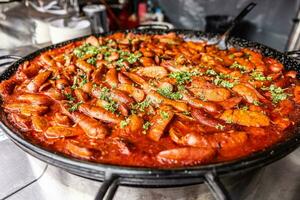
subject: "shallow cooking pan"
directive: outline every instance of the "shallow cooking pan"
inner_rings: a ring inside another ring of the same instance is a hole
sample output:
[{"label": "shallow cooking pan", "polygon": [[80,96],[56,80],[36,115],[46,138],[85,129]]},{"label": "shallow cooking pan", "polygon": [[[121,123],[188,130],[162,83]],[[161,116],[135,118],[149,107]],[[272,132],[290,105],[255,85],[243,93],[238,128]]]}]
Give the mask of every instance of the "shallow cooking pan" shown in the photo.
[{"label": "shallow cooking pan", "polygon": [[[221,176],[230,176],[260,168],[273,162],[285,156],[297,148],[300,144],[300,137],[299,124],[291,131],[291,136],[280,142],[262,151],[257,152],[243,158],[233,161],[214,164],[186,167],[166,169],[133,167],[126,167],[114,165],[95,163],[72,158],[46,150],[29,142],[9,123],[3,110],[0,110],[1,120],[0,126],[11,140],[22,149],[33,156],[45,162],[65,170],[76,175],[91,179],[98,180],[103,182],[96,198],[97,199],[112,199],[118,185],[136,186],[143,187],[171,187],[195,184],[205,182],[211,190],[216,199],[230,199],[230,195],[228,194],[218,178]],[[260,44],[242,39],[232,38],[227,43],[235,48],[245,47],[259,51],[265,56],[273,57],[283,63],[286,69],[300,71],[297,61],[286,54]],[[2,56],[0,59],[18,59],[14,63],[10,65],[0,77],[0,81],[10,78],[16,71],[20,64],[35,57],[45,51],[57,48],[72,42],[84,39],[83,37],[50,46],[39,50],[31,54],[21,58],[17,58],[13,56]],[[172,30],[145,29],[141,30],[127,30],[122,32],[128,32],[148,34],[163,34],[173,32],[183,35],[187,39],[212,41],[216,39],[216,35],[206,33],[197,31],[185,30]],[[101,35],[103,36],[115,33],[109,32]]]}]

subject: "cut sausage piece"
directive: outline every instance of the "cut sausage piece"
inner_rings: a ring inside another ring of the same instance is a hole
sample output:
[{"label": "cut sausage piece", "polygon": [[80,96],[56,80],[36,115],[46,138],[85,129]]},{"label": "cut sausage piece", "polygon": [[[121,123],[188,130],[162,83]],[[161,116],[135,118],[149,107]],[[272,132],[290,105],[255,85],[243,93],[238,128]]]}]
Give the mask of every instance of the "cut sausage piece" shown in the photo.
[{"label": "cut sausage piece", "polygon": [[300,86],[296,86],[294,89],[294,99],[296,103],[300,103]]},{"label": "cut sausage piece", "polygon": [[28,91],[33,92],[37,92],[42,84],[48,79],[52,72],[50,71],[45,71],[38,74],[38,75],[34,77],[35,78],[31,80],[27,86]]},{"label": "cut sausage piece", "polygon": [[222,120],[211,117],[210,115],[199,109],[192,109],[191,114],[200,124],[213,128],[213,130],[218,131],[225,131],[230,130],[233,128],[232,125],[226,123]]},{"label": "cut sausage piece", "polygon": [[91,155],[92,157],[92,153],[89,149],[82,147],[80,147],[72,142],[68,141],[67,140],[66,148],[71,154],[77,157],[84,158],[88,159]]},{"label": "cut sausage piece", "polygon": [[217,104],[213,102],[208,102],[197,99],[187,94],[183,94],[183,100],[184,100],[193,107],[198,108],[202,108],[209,112],[210,113],[215,114],[221,111],[222,107]]},{"label": "cut sausage piece", "polygon": [[93,106],[85,103],[86,104],[81,104],[79,107],[79,111],[80,111],[85,114],[89,116],[100,120],[104,122],[110,123],[119,124],[122,119],[122,118],[102,108],[97,106]]},{"label": "cut sausage piece", "polygon": [[159,79],[167,76],[168,75],[168,71],[163,67],[157,66],[152,66],[150,67],[145,67],[141,68],[136,72],[139,74],[143,76],[145,76],[151,78],[157,78]]},{"label": "cut sausage piece", "polygon": [[218,151],[221,156],[229,158],[230,157],[237,157],[243,155],[243,149],[247,142],[248,138],[246,132],[236,131],[231,131],[227,132],[224,132],[216,133],[208,137],[209,140],[212,147],[218,148]]},{"label": "cut sausage piece", "polygon": [[243,84],[239,84],[235,86],[231,89],[236,92],[245,99],[248,103],[259,102],[259,99],[255,92],[249,87]]},{"label": "cut sausage piece", "polygon": [[233,97],[226,100],[218,103],[222,106],[225,110],[226,110],[230,109],[239,104],[243,98],[241,97]]},{"label": "cut sausage piece", "polygon": [[145,96],[145,95],[144,91],[135,87],[131,84],[120,84],[118,88],[120,90],[128,93],[132,95],[131,96],[136,100],[134,101],[140,102],[144,100]]},{"label": "cut sausage piece", "polygon": [[169,132],[171,138],[175,143],[187,146],[198,147],[203,147],[207,148],[211,147],[211,146],[207,138],[200,133],[191,132],[184,135],[183,135],[178,131],[173,128],[171,128]]},{"label": "cut sausage piece", "polygon": [[17,97],[17,99],[22,101],[29,102],[32,104],[41,105],[50,105],[52,103],[50,98],[44,95],[40,94],[31,94],[27,93],[29,94],[23,94]]},{"label": "cut sausage piece", "polygon": [[112,68],[108,70],[105,76],[105,80],[107,83],[108,84],[113,88],[117,87],[117,86],[119,83],[117,72],[115,68]]},{"label": "cut sausage piece", "polygon": [[108,133],[108,129],[100,122],[83,114],[78,112],[74,112],[73,114],[75,121],[82,129],[86,134],[89,137],[95,139],[103,139]]},{"label": "cut sausage piece", "polygon": [[165,129],[169,123],[172,119],[174,115],[175,114],[171,111],[163,108],[163,109],[158,110],[158,111],[151,121],[151,126],[148,132],[147,136],[151,139],[155,141],[159,141],[159,140],[163,134]]},{"label": "cut sausage piece", "polygon": [[83,60],[79,59],[76,61],[76,66],[82,70],[86,73],[89,74],[96,69],[93,65],[90,64]]},{"label": "cut sausage piece", "polygon": [[20,113],[25,116],[41,115],[48,111],[48,107],[47,106],[37,105],[33,105],[25,103],[11,103],[13,104],[8,104],[4,105],[4,108],[9,111],[12,112],[16,112]]},{"label": "cut sausage piece", "polygon": [[242,110],[238,109],[240,110],[227,110],[222,114],[220,118],[223,120],[232,122],[233,123],[234,123],[245,126],[252,126],[257,127],[264,126],[268,126],[270,125],[270,121],[269,119],[264,113],[260,112],[252,111]]},{"label": "cut sausage piece", "polygon": [[151,91],[148,95],[148,97],[153,101],[151,102],[156,102],[158,104],[162,103],[163,104],[171,106],[178,110],[183,112],[188,111],[188,107],[186,103],[173,100],[166,98],[158,93],[154,91]]},{"label": "cut sausage piece", "polygon": [[99,46],[99,42],[97,38],[95,36],[92,36],[88,37],[85,41],[85,42],[94,46]]},{"label": "cut sausage piece", "polygon": [[72,127],[56,126],[51,126],[53,127],[49,127],[44,133],[47,138],[60,138],[76,136],[80,134],[81,134],[81,130],[77,128]]},{"label": "cut sausage piece", "polygon": [[184,165],[198,164],[202,164],[207,162],[211,160],[215,154],[216,152],[214,149],[210,148],[205,148],[185,147],[181,147],[183,148],[178,148],[161,151],[157,156],[158,161],[162,163],[177,163],[179,162]]},{"label": "cut sausage piece", "polygon": [[42,132],[46,130],[47,129],[49,125],[47,119],[45,117],[37,116],[32,116],[32,125],[34,130],[38,132]]}]

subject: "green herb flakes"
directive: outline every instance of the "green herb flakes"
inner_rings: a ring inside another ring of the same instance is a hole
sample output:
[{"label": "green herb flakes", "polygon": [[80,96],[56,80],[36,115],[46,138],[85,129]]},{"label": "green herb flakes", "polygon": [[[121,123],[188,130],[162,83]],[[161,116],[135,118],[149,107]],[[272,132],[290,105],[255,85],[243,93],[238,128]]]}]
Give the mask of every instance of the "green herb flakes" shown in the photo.
[{"label": "green herb flakes", "polygon": [[275,103],[279,103],[279,102],[288,98],[288,94],[287,94],[283,91],[285,90],[280,87],[276,87],[276,86],[272,84],[271,86],[270,84],[269,91],[271,92],[272,102]]},{"label": "green herb flakes", "polygon": [[172,92],[170,88],[166,87],[162,87],[164,88],[160,88],[156,91],[163,96],[173,100],[179,100],[183,98],[182,94],[178,92]]},{"label": "green herb flakes", "polygon": [[227,80],[222,79],[220,76],[217,76],[213,81],[214,84],[217,85],[227,88],[232,88],[237,84],[236,80],[235,82],[231,82]]},{"label": "green herb flakes", "polygon": [[127,58],[127,61],[131,64],[132,64],[138,61],[138,60],[142,55],[143,54],[139,52],[136,54],[131,53]]},{"label": "green herb flakes", "polygon": [[261,72],[255,71],[250,74],[253,79],[259,81],[271,81],[272,79],[272,77],[266,76],[268,77],[264,76],[265,75]]},{"label": "green herb flakes", "polygon": [[132,110],[130,110],[134,113],[138,112],[136,111],[144,112],[146,108],[150,106],[151,102],[152,101],[148,98],[147,98],[143,101],[132,105]]},{"label": "green herb flakes", "polygon": [[225,126],[220,124],[218,124],[214,127],[219,130],[224,130]]},{"label": "green herb flakes", "polygon": [[104,110],[105,108],[108,112],[109,111],[113,113],[117,111],[116,110],[118,109],[118,106],[116,102],[112,100],[109,100],[105,106],[104,105]]},{"label": "green herb flakes", "polygon": [[71,107],[68,109],[70,112],[74,112],[74,111],[78,110],[79,106],[84,102],[81,101],[79,102],[74,104],[70,104]]},{"label": "green herb flakes", "polygon": [[145,131],[149,129],[149,127],[153,124],[148,121],[143,124],[143,128]]},{"label": "green herb flakes", "polygon": [[262,103],[256,100],[254,100],[253,103],[254,105],[259,106],[262,104]]},{"label": "green herb flakes", "polygon": [[176,79],[177,84],[182,85],[187,83],[191,81],[191,77],[194,76],[198,75],[199,73],[200,72],[192,71],[194,72],[183,71],[179,71],[177,72],[173,72],[169,74],[169,77],[172,78]]},{"label": "green herb flakes", "polygon": [[242,65],[238,64],[240,63],[235,62],[228,68],[237,69],[238,69],[243,72],[247,71],[246,67]]},{"label": "green herb flakes", "polygon": [[250,108],[248,106],[244,106],[240,109],[246,111]]},{"label": "green herb flakes", "polygon": [[206,75],[215,76],[219,74],[214,70],[212,69],[209,69],[205,72]]},{"label": "green herb flakes", "polygon": [[88,63],[95,66],[97,62],[97,58],[93,57],[87,59],[87,63]]},{"label": "green herb flakes", "polygon": [[169,114],[168,113],[164,111],[160,111],[160,114],[163,119],[168,119],[169,118]]},{"label": "green herb flakes", "polygon": [[108,101],[109,99],[110,93],[109,95],[110,91],[107,87],[102,87],[101,90],[101,94],[100,92],[99,98],[102,100]]},{"label": "green herb flakes", "polygon": [[73,94],[67,93],[64,94],[68,101],[73,101],[76,99],[71,95]]},{"label": "green herb flakes", "polygon": [[99,49],[95,46],[91,46],[93,45],[86,43],[74,49],[73,53],[79,58],[81,58],[85,56],[86,55],[90,55],[94,56],[98,54],[99,53]]},{"label": "green herb flakes", "polygon": [[124,129],[129,123],[129,119],[127,118],[126,120],[122,120],[120,123],[120,128]]}]

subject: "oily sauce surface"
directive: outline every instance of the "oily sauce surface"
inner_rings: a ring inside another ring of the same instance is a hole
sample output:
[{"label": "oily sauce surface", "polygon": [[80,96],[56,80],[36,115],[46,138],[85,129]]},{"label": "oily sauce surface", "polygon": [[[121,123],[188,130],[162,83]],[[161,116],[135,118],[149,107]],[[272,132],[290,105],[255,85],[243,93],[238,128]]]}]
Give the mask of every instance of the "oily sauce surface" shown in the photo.
[{"label": "oily sauce surface", "polygon": [[6,113],[10,122],[30,141],[51,151],[94,162],[105,163],[127,166],[160,167],[173,167],[198,165],[233,160],[263,149],[287,137],[287,132],[292,129],[299,121],[300,88],[295,71],[286,71],[280,62],[272,58],[264,57],[258,52],[248,49],[237,49],[221,50],[202,41],[186,41],[179,35],[172,33],[161,35],[152,35],[116,33],[110,36],[97,38],[92,36],[82,41],[71,43],[63,47],[45,52],[35,58],[20,65],[14,76],[0,83],[0,93],[3,101],[2,106]]}]

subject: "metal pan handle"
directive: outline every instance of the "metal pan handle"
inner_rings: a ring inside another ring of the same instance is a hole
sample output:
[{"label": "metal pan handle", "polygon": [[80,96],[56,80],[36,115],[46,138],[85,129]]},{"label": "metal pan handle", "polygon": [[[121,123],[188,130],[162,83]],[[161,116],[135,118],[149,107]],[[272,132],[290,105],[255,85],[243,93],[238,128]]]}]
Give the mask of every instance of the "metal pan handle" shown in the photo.
[{"label": "metal pan handle", "polygon": [[231,200],[231,198],[228,192],[222,183],[219,179],[218,176],[212,173],[208,173],[204,175],[204,180],[206,184],[209,188],[211,192],[216,200]]},{"label": "metal pan handle", "polygon": [[21,59],[21,57],[16,55],[2,55],[4,56],[0,56],[0,61],[4,60],[3,61],[0,65],[0,67],[2,67],[12,63],[16,61],[17,60]]},{"label": "metal pan handle", "polygon": [[119,176],[114,174],[108,173],[106,173],[105,176],[104,180],[95,198],[95,200],[103,200],[105,196],[105,200],[112,200],[116,192],[119,185]]}]

